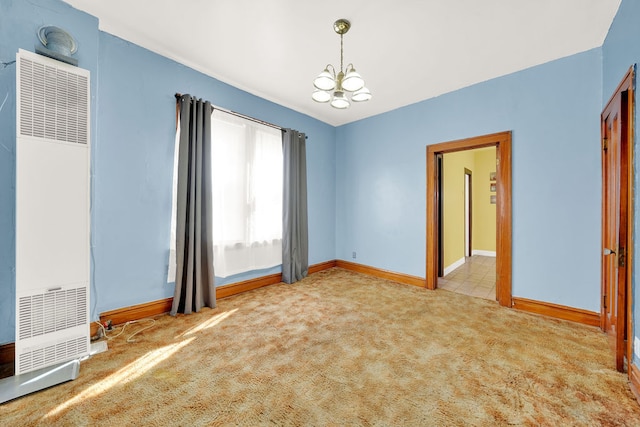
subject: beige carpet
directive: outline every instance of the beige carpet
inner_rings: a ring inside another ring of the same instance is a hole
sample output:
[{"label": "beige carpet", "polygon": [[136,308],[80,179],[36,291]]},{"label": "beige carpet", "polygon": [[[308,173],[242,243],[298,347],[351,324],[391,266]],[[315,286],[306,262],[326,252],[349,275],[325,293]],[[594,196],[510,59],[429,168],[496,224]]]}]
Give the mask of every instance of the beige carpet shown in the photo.
[{"label": "beige carpet", "polygon": [[501,307],[492,302],[439,290],[431,291],[385,281],[339,269],[320,272],[294,285],[275,285],[219,301],[218,308],[187,316],[160,316],[154,328],[135,335],[136,343],[126,343],[126,337],[144,325],[136,324],[109,343],[110,351],[96,355],[82,364],[79,379],[0,405],[0,425],[129,426],[139,425],[176,426],[238,425],[313,426],[483,426],[521,425],[566,426],[640,426],[640,408],[629,389],[625,375],[615,371],[605,335],[595,328],[541,317]]}]

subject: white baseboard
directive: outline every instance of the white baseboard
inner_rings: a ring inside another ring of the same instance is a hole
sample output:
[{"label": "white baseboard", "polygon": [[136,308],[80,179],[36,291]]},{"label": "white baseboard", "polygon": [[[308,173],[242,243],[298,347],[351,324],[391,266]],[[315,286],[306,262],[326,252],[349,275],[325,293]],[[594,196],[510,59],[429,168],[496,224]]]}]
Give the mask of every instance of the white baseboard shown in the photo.
[{"label": "white baseboard", "polygon": [[448,266],[444,268],[443,276],[445,276],[452,272],[454,270],[459,267],[465,263],[465,257],[462,257],[462,258],[456,261]]},{"label": "white baseboard", "polygon": [[492,257],[496,257],[496,251],[477,250],[472,250],[472,255],[476,255]]}]

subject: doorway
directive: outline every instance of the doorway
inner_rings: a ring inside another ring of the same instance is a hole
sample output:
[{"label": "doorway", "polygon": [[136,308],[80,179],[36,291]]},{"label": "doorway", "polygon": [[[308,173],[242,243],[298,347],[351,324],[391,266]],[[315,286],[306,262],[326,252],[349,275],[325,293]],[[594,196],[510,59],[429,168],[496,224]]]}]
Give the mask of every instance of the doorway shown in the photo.
[{"label": "doorway", "polygon": [[511,306],[511,254],[512,250],[511,223],[511,132],[502,132],[494,134],[436,144],[427,146],[427,233],[426,240],[427,244],[426,253],[426,288],[431,289],[437,289],[438,272],[441,261],[440,251],[442,235],[441,230],[442,219],[440,214],[442,205],[441,168],[442,164],[439,160],[443,154],[492,146],[496,146],[496,298],[501,306]]},{"label": "doorway", "polygon": [[492,202],[493,188],[491,177],[495,176],[496,166],[496,147],[487,147],[448,153],[444,154],[442,181],[443,186],[442,211],[443,232],[440,237],[441,247],[437,257],[444,262],[444,269],[438,276],[438,288],[465,295],[496,301],[496,204]]},{"label": "doorway", "polygon": [[631,299],[632,255],[632,239],[633,209],[631,203],[633,199],[633,167],[630,161],[633,157],[633,116],[634,98],[633,89],[634,71],[633,66],[626,74],[601,114],[602,160],[602,219],[601,296],[601,328],[608,335],[615,358],[616,369],[621,372],[625,372],[625,365],[632,360],[632,303]]}]

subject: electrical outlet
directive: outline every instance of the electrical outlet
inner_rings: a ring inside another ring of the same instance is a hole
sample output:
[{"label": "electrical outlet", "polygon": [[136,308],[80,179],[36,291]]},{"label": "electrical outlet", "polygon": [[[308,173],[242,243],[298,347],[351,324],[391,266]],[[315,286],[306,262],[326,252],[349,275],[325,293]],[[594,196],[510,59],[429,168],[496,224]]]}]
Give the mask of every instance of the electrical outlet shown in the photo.
[{"label": "electrical outlet", "polygon": [[356,253],[354,250],[352,253],[352,258],[355,259],[356,259],[357,254]]}]

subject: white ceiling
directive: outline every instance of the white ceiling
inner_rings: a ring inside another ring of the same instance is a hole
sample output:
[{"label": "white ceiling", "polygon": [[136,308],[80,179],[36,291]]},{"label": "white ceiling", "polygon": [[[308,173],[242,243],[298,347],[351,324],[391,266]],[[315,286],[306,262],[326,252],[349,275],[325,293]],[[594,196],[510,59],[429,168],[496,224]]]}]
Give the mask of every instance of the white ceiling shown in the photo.
[{"label": "white ceiling", "polygon": [[[100,29],[179,62],[236,87],[336,126],[388,111],[486,80],[601,46],[622,0],[326,0],[322,1],[284,0],[259,1],[253,0],[64,0],[70,4],[99,18]],[[344,37],[344,61],[355,65],[373,94],[371,101],[352,105],[348,110],[335,110],[327,104],[316,104],[310,97],[313,90],[312,80],[329,62],[339,68],[339,36],[333,31],[333,22],[340,17],[351,21],[351,30]]]}]

